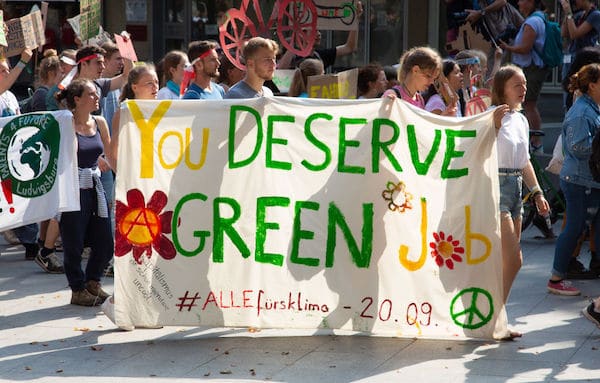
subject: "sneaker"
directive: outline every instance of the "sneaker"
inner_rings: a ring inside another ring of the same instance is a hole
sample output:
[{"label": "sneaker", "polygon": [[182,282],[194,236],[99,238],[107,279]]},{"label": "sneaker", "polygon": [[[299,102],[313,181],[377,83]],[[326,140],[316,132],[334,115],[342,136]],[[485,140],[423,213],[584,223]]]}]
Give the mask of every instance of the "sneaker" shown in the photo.
[{"label": "sneaker", "polygon": [[16,236],[12,230],[6,230],[1,233],[3,236],[6,242],[10,244],[11,245],[17,245],[21,243],[17,236]]},{"label": "sneaker", "polygon": [[78,291],[72,291],[71,304],[83,306],[96,306],[101,304],[102,302],[100,298],[91,294],[85,289]]},{"label": "sneaker", "polygon": [[[114,323],[116,324],[115,320],[114,305],[114,297],[110,296],[112,297],[107,298],[101,306],[102,310],[107,317]],[[126,324],[128,325],[120,325],[119,328],[125,331],[133,331],[135,327],[131,324]]]},{"label": "sneaker", "polygon": [[28,260],[34,260],[38,254],[39,250],[39,247],[37,243],[26,243],[22,245],[25,247],[25,259]]},{"label": "sneaker", "polygon": [[559,281],[549,281],[547,285],[547,290],[551,293],[559,295],[572,296],[580,295],[581,294],[580,290],[573,286],[570,282],[565,280]]},{"label": "sneaker", "polygon": [[36,264],[38,264],[45,272],[53,274],[60,274],[64,273],[64,269],[57,255],[54,252],[43,258],[41,254],[37,255],[34,260]]},{"label": "sneaker", "polygon": [[99,299],[100,303],[103,303],[110,295],[103,290],[102,290],[100,282],[91,280],[85,283],[85,285],[88,292]]},{"label": "sneaker", "polygon": [[575,258],[571,258],[567,272],[566,279],[593,279],[597,278],[597,274],[586,268],[584,266],[580,261]]},{"label": "sneaker", "polygon": [[594,308],[594,304],[592,301],[587,307],[582,310],[583,315],[592,322],[598,327],[600,328],[600,313],[596,312]]}]

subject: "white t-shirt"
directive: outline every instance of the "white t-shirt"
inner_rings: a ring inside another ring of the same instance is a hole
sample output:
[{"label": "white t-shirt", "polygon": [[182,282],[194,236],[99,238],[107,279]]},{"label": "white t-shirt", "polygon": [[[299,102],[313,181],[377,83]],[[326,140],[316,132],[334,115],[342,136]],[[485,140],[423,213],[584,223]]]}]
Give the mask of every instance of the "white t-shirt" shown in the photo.
[{"label": "white t-shirt", "polygon": [[158,91],[157,95],[157,99],[162,100],[175,100],[180,99],[180,95],[179,94],[175,94],[172,90],[165,86]]},{"label": "white t-shirt", "polygon": [[[439,94],[435,94],[430,97],[425,106],[425,110],[431,112],[434,110],[441,110],[442,112],[446,110],[446,105],[442,98]],[[456,113],[456,117],[462,117],[460,106],[459,102],[457,102],[456,107],[457,112]]]},{"label": "white t-shirt", "polygon": [[499,168],[518,169],[524,169],[529,159],[529,126],[526,117],[521,113],[517,111],[507,113],[503,118],[501,127],[498,132],[497,141],[498,164]]},{"label": "white t-shirt", "polygon": [[1,94],[0,95],[0,117],[5,117],[20,114],[19,103],[15,96],[12,92],[8,90]]}]

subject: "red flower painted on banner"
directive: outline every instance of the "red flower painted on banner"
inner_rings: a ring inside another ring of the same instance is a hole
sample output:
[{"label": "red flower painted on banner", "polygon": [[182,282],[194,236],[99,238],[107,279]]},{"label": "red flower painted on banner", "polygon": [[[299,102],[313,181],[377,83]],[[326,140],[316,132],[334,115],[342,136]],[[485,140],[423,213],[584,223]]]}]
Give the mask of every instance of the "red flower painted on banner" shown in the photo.
[{"label": "red flower painted on banner", "polygon": [[132,251],[134,259],[138,264],[142,264],[142,256],[145,252],[147,259],[152,256],[152,248],[163,258],[169,260],[175,257],[176,251],[172,242],[163,234],[170,234],[173,211],[162,212],[168,201],[165,193],[161,191],[155,191],[146,206],[143,193],[138,189],[132,189],[127,192],[127,205],[117,199],[116,204],[116,211],[115,256],[120,257]]},{"label": "red flower painted on banner", "polygon": [[434,232],[433,235],[436,242],[430,242],[430,246],[432,249],[431,254],[435,259],[438,266],[441,267],[445,264],[451,271],[454,267],[454,261],[458,262],[462,262],[462,257],[458,254],[464,254],[464,248],[457,245],[460,244],[458,240],[453,239],[452,234],[446,238],[445,232],[441,231],[438,233]]}]

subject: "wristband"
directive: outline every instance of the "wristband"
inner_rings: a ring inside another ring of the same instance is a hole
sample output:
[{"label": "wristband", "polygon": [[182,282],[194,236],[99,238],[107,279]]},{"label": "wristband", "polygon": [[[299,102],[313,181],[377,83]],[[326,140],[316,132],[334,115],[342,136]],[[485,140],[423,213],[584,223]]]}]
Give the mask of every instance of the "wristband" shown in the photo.
[{"label": "wristband", "polygon": [[16,64],[16,67],[21,68],[21,69],[26,67],[27,63],[22,60],[18,60],[20,61]]},{"label": "wristband", "polygon": [[531,189],[531,191],[532,195],[541,194],[542,194],[542,191],[538,184],[534,186]]},{"label": "wristband", "polygon": [[574,14],[570,13],[566,16],[567,18],[568,19],[573,19],[573,15]]}]

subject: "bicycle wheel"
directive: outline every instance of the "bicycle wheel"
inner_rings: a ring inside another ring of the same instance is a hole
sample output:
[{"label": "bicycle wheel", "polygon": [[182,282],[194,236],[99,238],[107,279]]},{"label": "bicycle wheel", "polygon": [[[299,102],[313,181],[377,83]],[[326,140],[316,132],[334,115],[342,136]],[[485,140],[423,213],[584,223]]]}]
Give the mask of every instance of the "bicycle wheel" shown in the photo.
[{"label": "bicycle wheel", "polygon": [[312,50],[317,33],[317,11],[313,2],[304,0],[284,0],[279,8],[278,15],[279,24],[277,28],[277,35],[282,45],[296,55],[303,57],[309,55]]},{"label": "bicycle wheel", "polygon": [[527,194],[527,197],[523,199],[523,212],[522,219],[521,232],[525,231],[533,222],[535,217],[537,214],[536,208],[529,199]]},{"label": "bicycle wheel", "polygon": [[241,61],[242,54],[244,43],[249,39],[257,35],[254,23],[241,11],[237,9],[230,9],[227,13],[227,20],[219,27],[219,40],[224,53],[233,65],[242,70],[245,70],[245,66]]}]

